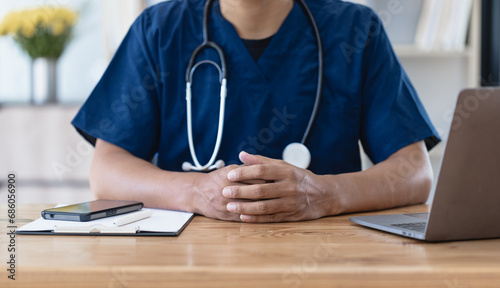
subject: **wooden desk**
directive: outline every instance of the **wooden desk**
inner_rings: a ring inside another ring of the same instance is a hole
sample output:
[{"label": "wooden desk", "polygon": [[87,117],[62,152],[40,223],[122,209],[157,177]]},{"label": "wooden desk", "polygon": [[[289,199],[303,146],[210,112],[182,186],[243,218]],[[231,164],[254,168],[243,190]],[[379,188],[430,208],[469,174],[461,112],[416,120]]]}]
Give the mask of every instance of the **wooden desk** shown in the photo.
[{"label": "wooden desk", "polygon": [[[17,235],[17,281],[8,280],[5,268],[1,271],[0,287],[193,287],[385,287],[432,287],[455,288],[478,287],[500,287],[500,239],[430,244],[360,227],[348,221],[349,215],[296,223],[266,224],[249,224],[225,222],[197,216],[179,237],[116,237],[48,236],[27,236]],[[48,205],[19,206],[18,223],[25,223],[38,217],[41,210]],[[2,206],[1,223],[2,251],[1,262],[6,264],[6,227],[5,214]],[[377,213],[402,213],[427,211],[427,206],[414,206]]]}]

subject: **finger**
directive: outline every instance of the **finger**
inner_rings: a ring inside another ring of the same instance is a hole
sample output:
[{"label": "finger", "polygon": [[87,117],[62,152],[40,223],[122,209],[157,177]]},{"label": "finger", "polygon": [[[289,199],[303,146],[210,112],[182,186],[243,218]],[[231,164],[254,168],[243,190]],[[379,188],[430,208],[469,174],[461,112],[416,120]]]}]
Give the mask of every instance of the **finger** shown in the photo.
[{"label": "finger", "polygon": [[256,164],[258,165],[246,166],[235,169],[231,171],[227,174],[227,179],[234,182],[242,182],[252,180],[270,180],[274,181],[286,179],[289,174],[289,169],[282,169],[286,166],[272,164]]},{"label": "finger", "polygon": [[261,184],[242,186],[231,186],[223,188],[222,194],[225,198],[236,199],[251,199],[255,200],[264,199],[270,199],[282,197],[286,195],[286,189],[282,183],[272,183],[268,184]]},{"label": "finger", "polygon": [[272,183],[272,181],[267,180],[255,179],[251,179],[253,180],[241,181],[241,184],[251,185],[258,184]]},{"label": "finger", "polygon": [[212,217],[208,216],[210,218],[221,220],[238,222],[242,222],[243,221],[239,215],[231,213],[223,213],[219,215],[217,215]]},{"label": "finger", "polygon": [[282,212],[288,212],[293,210],[293,200],[288,198],[277,198],[279,199],[274,199],[258,201],[246,202],[232,202],[228,203],[226,208],[229,212],[237,214],[250,215],[265,215],[274,214]]},{"label": "finger", "polygon": [[276,163],[276,161],[281,161],[274,159],[258,155],[253,155],[248,153],[244,151],[241,151],[239,155],[239,159],[246,165],[266,164],[269,164]]},{"label": "finger", "polygon": [[241,221],[249,223],[266,223],[283,222],[298,221],[299,219],[298,218],[293,216],[293,214],[287,213],[276,213],[278,214],[264,215],[240,215],[240,217]]}]

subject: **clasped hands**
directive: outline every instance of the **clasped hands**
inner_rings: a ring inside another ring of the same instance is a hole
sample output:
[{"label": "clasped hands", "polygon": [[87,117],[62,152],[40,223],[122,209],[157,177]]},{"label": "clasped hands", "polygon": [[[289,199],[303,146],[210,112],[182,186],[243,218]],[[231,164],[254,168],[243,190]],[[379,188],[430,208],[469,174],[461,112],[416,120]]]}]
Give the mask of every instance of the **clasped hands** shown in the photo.
[{"label": "clasped hands", "polygon": [[316,175],[310,171],[299,168],[281,160],[272,159],[262,156],[249,154],[242,151],[239,156],[244,165],[231,165],[204,175],[198,184],[197,189],[196,212],[212,218],[227,220],[250,222],[280,222],[316,219],[330,214],[333,196],[327,190],[322,180],[322,176]]}]

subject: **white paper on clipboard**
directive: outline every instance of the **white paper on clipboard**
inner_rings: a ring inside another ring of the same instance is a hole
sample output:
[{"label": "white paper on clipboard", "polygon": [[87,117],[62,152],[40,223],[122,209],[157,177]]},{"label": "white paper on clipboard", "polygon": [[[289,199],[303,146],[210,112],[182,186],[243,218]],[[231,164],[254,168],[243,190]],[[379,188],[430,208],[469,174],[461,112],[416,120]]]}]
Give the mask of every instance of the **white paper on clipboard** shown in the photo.
[{"label": "white paper on clipboard", "polygon": [[56,234],[55,230],[62,234],[83,234],[87,233],[116,234],[133,234],[132,230],[138,235],[154,235],[155,233],[174,236],[179,234],[186,225],[187,225],[194,215],[194,213],[167,210],[147,208],[143,208],[143,210],[152,210],[152,216],[120,227],[114,227],[113,222],[122,215],[113,216],[86,222],[67,221],[55,220],[46,220],[41,217],[34,221],[27,224],[16,230],[16,234]]}]

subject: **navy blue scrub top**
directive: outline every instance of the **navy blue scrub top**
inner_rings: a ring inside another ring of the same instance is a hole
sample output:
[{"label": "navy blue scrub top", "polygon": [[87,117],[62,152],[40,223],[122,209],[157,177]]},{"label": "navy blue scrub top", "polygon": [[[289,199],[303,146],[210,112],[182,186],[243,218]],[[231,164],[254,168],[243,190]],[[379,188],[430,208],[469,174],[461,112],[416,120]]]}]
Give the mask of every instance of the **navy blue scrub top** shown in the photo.
[{"label": "navy blue scrub top", "polygon": [[[310,149],[312,158],[309,170],[319,174],[335,174],[359,171],[361,167],[358,140],[374,163],[381,162],[403,147],[425,139],[428,150],[439,142],[439,136],[430,121],[407,75],[397,59],[380,20],[372,10],[363,6],[334,0],[306,0],[319,27],[323,43],[325,68],[322,100],[317,119],[306,144]],[[188,146],[185,91],[185,73],[191,53],[202,41],[202,17],[205,0],[172,0],[146,9],[133,24],[100,81],[71,124],[92,144],[99,138],[123,148],[136,156],[149,161],[157,154],[157,165],[164,170],[180,171],[183,161],[192,162]],[[291,142],[300,142],[310,118],[316,92],[318,63],[316,42],[307,18],[297,3],[258,60],[253,59],[231,23],[223,18],[216,0],[210,16],[209,31],[211,39],[223,48],[228,66],[228,91],[224,132],[218,159],[223,159],[228,164],[239,164],[238,153],[244,151],[280,159],[284,148]],[[220,86],[217,70],[210,65],[201,65],[193,77],[193,134],[197,155],[202,165],[208,161],[213,151],[216,139],[220,96]],[[198,58],[219,61],[215,51],[209,49]]]}]

